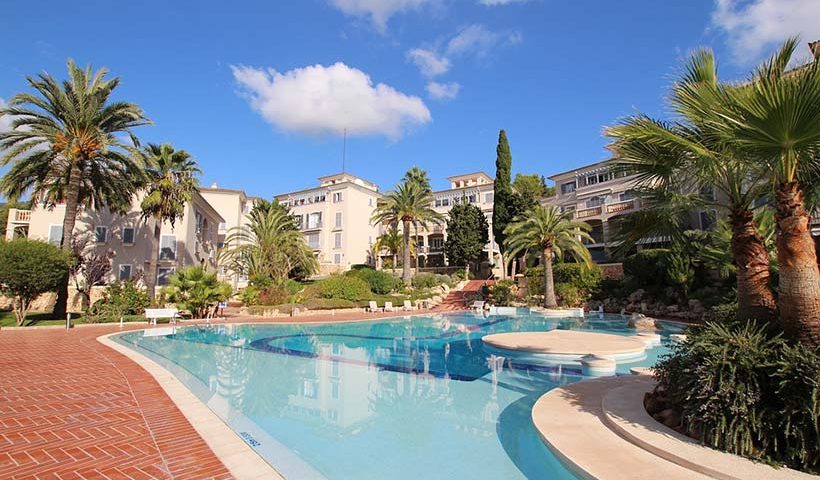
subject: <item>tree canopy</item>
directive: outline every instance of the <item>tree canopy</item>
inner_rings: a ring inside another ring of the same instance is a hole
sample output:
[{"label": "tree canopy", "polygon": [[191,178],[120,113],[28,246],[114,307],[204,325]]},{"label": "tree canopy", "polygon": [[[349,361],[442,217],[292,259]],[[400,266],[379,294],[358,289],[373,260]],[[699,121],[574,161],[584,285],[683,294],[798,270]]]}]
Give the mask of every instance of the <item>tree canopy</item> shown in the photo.
[{"label": "tree canopy", "polygon": [[486,217],[479,207],[463,202],[453,206],[448,214],[447,225],[447,238],[445,242],[445,252],[449,265],[467,266],[471,263],[478,261],[489,239],[489,227]]}]

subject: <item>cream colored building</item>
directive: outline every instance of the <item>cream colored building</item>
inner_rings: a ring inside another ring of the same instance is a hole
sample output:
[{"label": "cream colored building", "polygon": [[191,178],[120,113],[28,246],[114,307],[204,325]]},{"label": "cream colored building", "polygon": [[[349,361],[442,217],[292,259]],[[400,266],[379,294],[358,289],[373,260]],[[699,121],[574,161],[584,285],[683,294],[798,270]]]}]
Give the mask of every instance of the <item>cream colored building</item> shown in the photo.
[{"label": "cream colored building", "polygon": [[[447,177],[451,188],[433,192],[433,209],[446,217],[452,206],[464,202],[478,206],[487,218],[489,229],[489,241],[485,248],[485,255],[481,262],[485,271],[500,253],[497,244],[494,240],[492,230],[492,216],[494,200],[494,179],[482,171],[473,173]],[[447,237],[446,225],[443,221],[440,225],[430,225],[426,228],[420,228],[416,237],[416,248],[419,266],[423,268],[428,267],[442,267],[447,265],[444,253],[444,244]]]},{"label": "cream colored building", "polygon": [[325,275],[337,271],[344,271],[356,264],[374,264],[371,248],[380,232],[379,226],[371,224],[370,219],[381,196],[377,184],[347,173],[319,177],[319,185],[312,188],[276,195],[275,200],[287,206],[295,218],[309,245],[315,253],[320,264],[320,275]]},{"label": "cream colored building", "polygon": [[[80,209],[75,226],[75,236],[87,236],[89,248],[96,248],[99,253],[110,256],[112,263],[108,281],[132,279],[147,271],[152,246],[154,219],[142,220],[140,206],[142,195],[137,195],[128,213],[123,215],[111,213],[107,210]],[[218,225],[225,220],[199,193],[195,193],[191,202],[186,204],[183,217],[175,222],[174,226],[167,222],[162,224],[160,241],[157,285],[164,285],[175,271],[183,267],[201,265],[211,270],[217,269]],[[60,245],[66,205],[60,204],[51,209],[36,205],[32,210],[10,209],[6,232],[7,240],[19,235]]]},{"label": "cream colored building", "polygon": [[[249,214],[260,198],[246,195],[243,190],[221,188],[215,183],[209,187],[200,189],[200,194],[219,214],[224,219],[218,226],[218,237],[217,244],[220,249],[224,247],[226,239],[236,229],[248,225],[250,221]],[[230,283],[235,289],[245,287],[248,281],[247,277],[231,270],[221,265],[219,269],[219,280]]]}]

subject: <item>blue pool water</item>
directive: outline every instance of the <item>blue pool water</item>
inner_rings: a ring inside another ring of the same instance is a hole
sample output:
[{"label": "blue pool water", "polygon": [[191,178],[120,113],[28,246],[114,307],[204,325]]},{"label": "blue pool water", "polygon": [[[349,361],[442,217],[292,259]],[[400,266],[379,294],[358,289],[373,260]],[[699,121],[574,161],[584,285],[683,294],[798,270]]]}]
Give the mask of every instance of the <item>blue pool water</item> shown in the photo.
[{"label": "blue pool water", "polygon": [[[581,380],[580,367],[535,365],[486,352],[480,338],[489,333],[562,329],[592,330],[627,335],[635,333],[626,327],[626,318],[615,315],[593,315],[583,319],[549,319],[522,311],[517,316],[484,316],[468,314],[418,316],[376,321],[332,324],[226,325],[179,328],[174,335],[146,337],[141,331],[116,335],[115,340],[148,356],[172,372],[248,443],[288,478],[369,479],[517,479],[576,479],[544,446],[531,422],[531,407],[544,392],[563,384]],[[648,350],[645,359],[618,367],[623,374],[632,366],[651,366],[667,348],[663,346]],[[668,335],[680,330],[672,323],[661,332],[666,344]]]}]

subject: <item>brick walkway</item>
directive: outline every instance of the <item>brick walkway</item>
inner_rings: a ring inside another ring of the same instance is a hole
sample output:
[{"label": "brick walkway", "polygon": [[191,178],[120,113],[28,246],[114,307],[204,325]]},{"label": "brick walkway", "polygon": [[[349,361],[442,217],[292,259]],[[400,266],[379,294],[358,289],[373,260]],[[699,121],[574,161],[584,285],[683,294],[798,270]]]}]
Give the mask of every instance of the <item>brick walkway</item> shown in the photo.
[{"label": "brick walkway", "polygon": [[495,282],[488,280],[470,280],[461,291],[451,291],[440,305],[436,307],[436,310],[441,311],[455,311],[464,309],[468,300],[469,301],[478,298],[480,290],[485,284],[490,285]]},{"label": "brick walkway", "polygon": [[[231,478],[230,474],[150,374],[126,357],[99,343],[96,338],[103,334],[121,331],[118,325],[76,327],[72,330],[32,328],[24,331],[0,330],[0,479],[144,479],[163,478],[184,479]],[[363,313],[297,317],[292,319],[228,318],[229,322],[349,321],[357,319],[395,316],[395,313],[364,314]],[[145,328],[145,325],[126,325],[125,330]],[[455,309],[455,304],[444,309]]]}]

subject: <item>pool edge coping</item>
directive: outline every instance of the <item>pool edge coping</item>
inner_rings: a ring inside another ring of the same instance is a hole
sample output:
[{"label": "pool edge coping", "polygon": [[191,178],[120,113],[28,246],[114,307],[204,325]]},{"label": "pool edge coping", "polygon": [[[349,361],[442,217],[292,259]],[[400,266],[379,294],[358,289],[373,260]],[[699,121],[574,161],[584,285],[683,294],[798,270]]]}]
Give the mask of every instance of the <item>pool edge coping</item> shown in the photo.
[{"label": "pool edge coping", "polygon": [[[141,367],[152,376],[198,434],[205,442],[214,454],[223,464],[234,478],[251,480],[268,479],[286,480],[286,478],[249,445],[217,415],[199,399],[178,379],[169,371],[143,354],[115,342],[108,337],[120,334],[124,332],[114,332],[96,337],[97,341],[117,352],[122,354]],[[131,331],[151,330],[149,329],[137,329]]]}]

